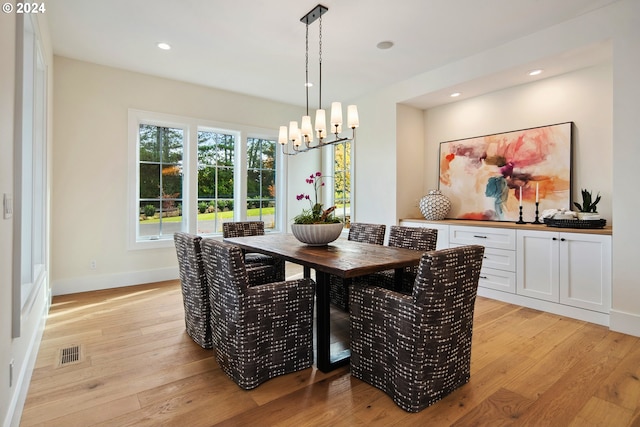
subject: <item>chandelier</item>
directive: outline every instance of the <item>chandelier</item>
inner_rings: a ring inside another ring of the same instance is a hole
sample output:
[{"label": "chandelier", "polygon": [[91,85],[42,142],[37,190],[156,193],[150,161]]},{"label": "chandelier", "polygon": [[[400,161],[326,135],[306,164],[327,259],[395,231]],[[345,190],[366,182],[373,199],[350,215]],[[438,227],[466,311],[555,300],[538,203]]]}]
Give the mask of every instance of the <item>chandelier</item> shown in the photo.
[{"label": "chandelier", "polygon": [[[278,142],[282,145],[283,154],[292,155],[343,142],[355,140],[355,130],[359,125],[357,105],[347,105],[347,127],[352,130],[352,138],[341,137],[343,121],[342,106],[340,102],[331,102],[330,128],[327,130],[326,116],[325,111],[322,107],[322,15],[328,11],[327,7],[319,4],[299,20],[306,25],[305,66],[306,114],[302,117],[299,128],[297,121],[291,121],[289,127],[280,125]],[[314,144],[314,129],[311,123],[311,117],[309,113],[309,89],[312,85],[309,81],[309,25],[319,19],[319,107],[315,115],[315,132],[317,140]],[[294,151],[287,152],[286,147],[290,141]],[[334,139],[328,140],[328,131],[333,135]]]}]

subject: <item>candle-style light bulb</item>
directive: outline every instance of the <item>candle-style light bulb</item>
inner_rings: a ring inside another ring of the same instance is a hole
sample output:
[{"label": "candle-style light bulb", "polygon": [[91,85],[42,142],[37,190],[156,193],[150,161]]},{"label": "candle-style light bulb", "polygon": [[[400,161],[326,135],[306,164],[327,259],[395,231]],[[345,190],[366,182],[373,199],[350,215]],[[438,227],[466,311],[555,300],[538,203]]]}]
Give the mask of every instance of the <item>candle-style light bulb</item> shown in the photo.
[{"label": "candle-style light bulb", "polygon": [[337,126],[341,126],[343,122],[342,119],[342,110],[341,103],[339,102],[333,102],[331,105],[331,122],[332,130],[336,128]]},{"label": "candle-style light bulb", "polygon": [[359,119],[357,107],[356,105],[348,105],[347,110],[347,117],[348,127],[352,129],[359,127]]},{"label": "candle-style light bulb", "polygon": [[319,139],[325,138],[327,134],[326,131],[326,119],[325,110],[323,109],[319,109],[316,111],[315,128],[316,132]]},{"label": "candle-style light bulb", "polygon": [[287,139],[287,127],[285,126],[280,126],[279,131],[279,136],[278,140],[279,144],[283,145],[287,144],[288,140]]}]

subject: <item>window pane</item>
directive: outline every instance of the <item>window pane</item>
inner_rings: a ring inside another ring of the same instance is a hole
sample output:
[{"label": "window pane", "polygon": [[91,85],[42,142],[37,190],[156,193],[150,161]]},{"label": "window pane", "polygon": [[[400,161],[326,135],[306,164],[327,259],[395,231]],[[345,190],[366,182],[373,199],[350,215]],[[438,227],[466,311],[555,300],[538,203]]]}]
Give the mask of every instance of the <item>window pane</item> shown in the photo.
[{"label": "window pane", "polygon": [[350,223],[351,177],[351,167],[350,163],[351,153],[351,142],[345,142],[334,146],[334,203],[336,207],[335,215],[343,220],[347,228]]},{"label": "window pane", "polygon": [[139,153],[140,161],[138,170],[139,176],[139,221],[138,236],[150,238],[171,235],[175,232],[182,230],[182,193],[183,177],[182,162],[184,146],[184,130],[177,128],[169,128],[146,124],[140,124],[139,129]]},{"label": "window pane", "polygon": [[159,195],[160,181],[160,164],[149,164],[141,163],[139,172],[140,176],[140,199],[157,199]]},{"label": "window pane", "polygon": [[276,167],[275,155],[276,145],[276,141],[254,138],[248,138],[247,155],[247,218],[253,220],[262,220],[265,224],[265,229],[275,229]]},{"label": "window pane", "polygon": [[158,128],[154,126],[142,124],[139,127],[139,142],[140,161],[145,161],[160,162],[160,146],[158,138]]},{"label": "window pane", "polygon": [[208,130],[198,130],[198,218],[197,227],[199,234],[221,233],[222,222],[233,219],[235,139],[234,135]]},{"label": "window pane", "polygon": [[141,200],[140,203],[139,234],[142,237],[157,236],[160,234],[159,207],[160,203],[157,201],[145,201]]}]

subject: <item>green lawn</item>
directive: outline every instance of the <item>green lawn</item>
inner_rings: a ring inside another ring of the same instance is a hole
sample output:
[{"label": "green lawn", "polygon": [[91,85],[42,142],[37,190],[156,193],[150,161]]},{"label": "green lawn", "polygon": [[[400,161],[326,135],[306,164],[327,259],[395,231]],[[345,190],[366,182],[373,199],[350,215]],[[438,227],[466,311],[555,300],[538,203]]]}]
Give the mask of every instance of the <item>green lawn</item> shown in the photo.
[{"label": "green lawn", "polygon": [[[206,213],[202,214],[198,214],[197,218],[199,222],[200,221],[214,220],[216,213]],[[232,219],[234,212],[232,211],[227,211],[223,212],[217,212],[218,219]],[[247,209],[247,217],[258,217],[260,214],[260,209]],[[174,217],[169,217],[163,218],[163,222],[182,222],[182,216],[176,216]],[[262,216],[269,215],[274,215],[275,211],[275,208],[272,207],[268,208],[262,208]],[[150,224],[159,222],[159,218],[154,218],[140,221],[140,223]]]}]

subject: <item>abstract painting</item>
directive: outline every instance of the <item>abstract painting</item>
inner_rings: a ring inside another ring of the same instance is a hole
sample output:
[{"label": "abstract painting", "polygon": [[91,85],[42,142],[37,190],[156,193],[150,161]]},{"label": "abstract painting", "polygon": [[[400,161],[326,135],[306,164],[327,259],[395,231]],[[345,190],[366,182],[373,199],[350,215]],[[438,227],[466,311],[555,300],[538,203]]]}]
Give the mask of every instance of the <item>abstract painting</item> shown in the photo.
[{"label": "abstract painting", "polygon": [[439,189],[453,203],[448,218],[496,221],[518,221],[520,205],[522,209],[524,222],[532,222],[535,218],[535,202],[539,200],[539,213],[546,209],[570,209],[571,183],[572,122],[558,124],[440,143],[439,164]]}]

